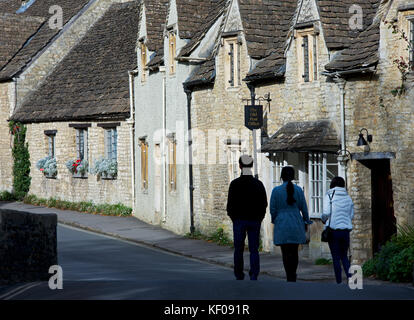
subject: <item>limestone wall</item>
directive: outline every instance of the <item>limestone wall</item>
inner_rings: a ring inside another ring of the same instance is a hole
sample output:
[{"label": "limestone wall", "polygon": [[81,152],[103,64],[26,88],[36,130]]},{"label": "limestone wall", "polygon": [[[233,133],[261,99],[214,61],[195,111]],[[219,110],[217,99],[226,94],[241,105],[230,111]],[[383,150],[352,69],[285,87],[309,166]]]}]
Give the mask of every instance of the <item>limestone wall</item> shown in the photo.
[{"label": "limestone wall", "polygon": [[4,83],[0,83],[0,192],[5,191],[11,192],[13,184],[12,171],[13,164],[12,151],[12,138],[10,134],[7,120],[10,116],[10,108],[14,103],[14,82],[6,82]]},{"label": "limestone wall", "polygon": [[58,264],[57,248],[57,214],[34,214],[20,211],[0,209],[0,259],[1,263],[0,274],[0,283],[12,284],[21,282],[40,281],[48,280],[51,275],[48,273],[50,266]]},{"label": "limestone wall", "polygon": [[[101,179],[89,172],[86,179],[76,178],[70,173],[65,164],[69,160],[76,160],[76,130],[69,126],[70,122],[49,123],[29,124],[27,132],[31,165],[31,185],[29,193],[42,198],[58,198],[64,200],[76,202],[85,201],[92,201],[96,203],[104,203],[113,204],[120,203],[132,207],[132,188],[129,125],[124,121],[120,121],[121,125],[117,127],[118,141],[117,159],[118,163],[118,174],[116,179],[112,180]],[[56,179],[46,177],[36,167],[37,161],[48,155],[48,140],[44,130],[57,130],[55,152],[56,156],[58,173]],[[95,160],[105,156],[104,129],[96,125],[99,123],[92,123],[88,131],[88,150],[89,168],[93,167]]]}]

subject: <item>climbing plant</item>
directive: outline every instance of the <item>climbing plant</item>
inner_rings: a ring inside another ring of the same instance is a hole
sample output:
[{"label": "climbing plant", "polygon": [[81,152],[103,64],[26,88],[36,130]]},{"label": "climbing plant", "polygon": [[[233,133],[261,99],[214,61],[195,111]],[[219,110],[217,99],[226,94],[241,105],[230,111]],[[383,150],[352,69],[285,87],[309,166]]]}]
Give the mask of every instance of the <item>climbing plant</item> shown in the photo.
[{"label": "climbing plant", "polygon": [[22,124],[18,122],[10,121],[9,124],[9,128],[10,132],[13,137],[13,142],[12,153],[14,162],[13,165],[13,186],[14,194],[16,199],[22,200],[28,192],[30,187],[31,180],[30,173],[30,157],[28,147],[26,140],[26,132],[27,128]]},{"label": "climbing plant", "polygon": [[[410,72],[414,71],[414,66],[412,61],[408,61],[402,56],[393,59],[393,63],[398,69],[401,75],[401,86],[397,87],[390,92],[395,96],[400,96],[404,94],[406,90],[405,83]],[[398,26],[396,22],[385,21],[384,23],[388,26],[388,28],[392,30],[392,33],[398,36],[399,40],[403,40],[406,46],[407,53],[412,50],[412,44],[408,38],[407,34],[402,30]]]}]

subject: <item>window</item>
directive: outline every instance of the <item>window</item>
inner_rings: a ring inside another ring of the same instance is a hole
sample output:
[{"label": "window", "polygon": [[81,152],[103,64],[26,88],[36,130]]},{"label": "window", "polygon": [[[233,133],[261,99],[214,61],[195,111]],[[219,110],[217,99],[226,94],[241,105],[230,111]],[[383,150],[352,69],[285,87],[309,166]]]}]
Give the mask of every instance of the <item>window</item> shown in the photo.
[{"label": "window", "polygon": [[225,82],[226,88],[238,87],[240,84],[239,73],[240,75],[239,68],[240,68],[239,63],[240,59],[239,58],[239,46],[237,38],[230,38],[228,39],[224,39],[224,50],[225,58],[224,56],[225,66]]},{"label": "window", "polygon": [[44,132],[47,137],[48,143],[48,156],[52,158],[55,158],[55,144],[56,130],[47,130]]},{"label": "window", "polygon": [[339,166],[335,155],[331,154],[321,153],[310,153],[309,156],[309,163],[308,161],[309,169],[309,212],[311,217],[320,217],[323,211],[323,198],[326,193],[329,189],[330,183],[333,177],[338,176],[338,170]]},{"label": "window", "polygon": [[117,161],[117,129],[115,128],[107,128],[109,129],[105,129],[105,149],[106,159],[114,161]]},{"label": "window", "polygon": [[144,82],[146,81],[146,73],[147,55],[147,48],[143,41],[141,42],[140,43],[141,62],[141,81]]},{"label": "window", "polygon": [[227,156],[228,166],[229,182],[239,177],[241,173],[239,166],[239,159],[241,155],[241,142],[239,143],[234,144],[228,143],[227,146]]},{"label": "window", "polygon": [[76,143],[77,155],[77,159],[84,160],[88,160],[88,133],[87,129],[76,129]]},{"label": "window", "polygon": [[272,186],[275,187],[283,184],[281,177],[282,168],[290,165],[295,168],[295,180],[292,181],[294,184],[299,185],[299,173],[298,171],[299,159],[298,155],[296,155],[285,153],[276,153],[272,155]]},{"label": "window", "polygon": [[170,31],[168,35],[169,39],[169,68],[170,74],[175,74],[176,70],[176,59],[175,61],[176,55],[176,35],[174,31]]},{"label": "window", "polygon": [[318,80],[318,37],[313,28],[311,29],[297,30],[296,33],[298,57],[298,65],[300,81],[303,82],[309,82]]},{"label": "window", "polygon": [[148,144],[145,139],[141,139],[140,141],[141,155],[141,181],[143,191],[148,189]]},{"label": "window", "polygon": [[168,144],[168,157],[169,179],[170,191],[175,191],[176,189],[177,183],[177,174],[176,153],[176,149],[177,143],[174,137],[169,139]]},{"label": "window", "polygon": [[409,40],[410,44],[409,48],[410,52],[410,56],[409,60],[410,62],[411,68],[414,72],[414,19],[409,21],[410,32],[409,33]]}]

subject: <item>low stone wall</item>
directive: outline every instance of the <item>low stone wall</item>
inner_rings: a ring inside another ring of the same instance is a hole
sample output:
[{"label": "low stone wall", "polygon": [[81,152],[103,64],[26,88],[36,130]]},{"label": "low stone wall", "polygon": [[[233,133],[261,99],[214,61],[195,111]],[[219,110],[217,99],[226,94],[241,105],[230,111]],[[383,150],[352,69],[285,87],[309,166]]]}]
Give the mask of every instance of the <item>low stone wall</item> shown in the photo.
[{"label": "low stone wall", "polygon": [[0,283],[5,283],[9,284],[23,282],[48,280],[52,275],[48,274],[49,267],[57,264],[57,214],[35,214],[19,211],[3,209],[0,208]]}]

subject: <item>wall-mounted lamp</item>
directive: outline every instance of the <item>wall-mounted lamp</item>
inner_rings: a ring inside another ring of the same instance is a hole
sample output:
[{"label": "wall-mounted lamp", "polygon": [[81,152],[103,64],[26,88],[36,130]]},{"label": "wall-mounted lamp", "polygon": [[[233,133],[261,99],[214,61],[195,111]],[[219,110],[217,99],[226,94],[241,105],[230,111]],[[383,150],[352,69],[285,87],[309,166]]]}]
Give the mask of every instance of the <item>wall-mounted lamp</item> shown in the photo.
[{"label": "wall-mounted lamp", "polygon": [[[369,135],[368,130],[364,128],[360,130],[358,142],[357,141],[357,146],[366,146],[373,141],[373,139],[372,135]],[[364,136],[361,132],[365,130],[367,134],[367,140],[365,140]],[[368,139],[368,144],[367,142]]]}]

